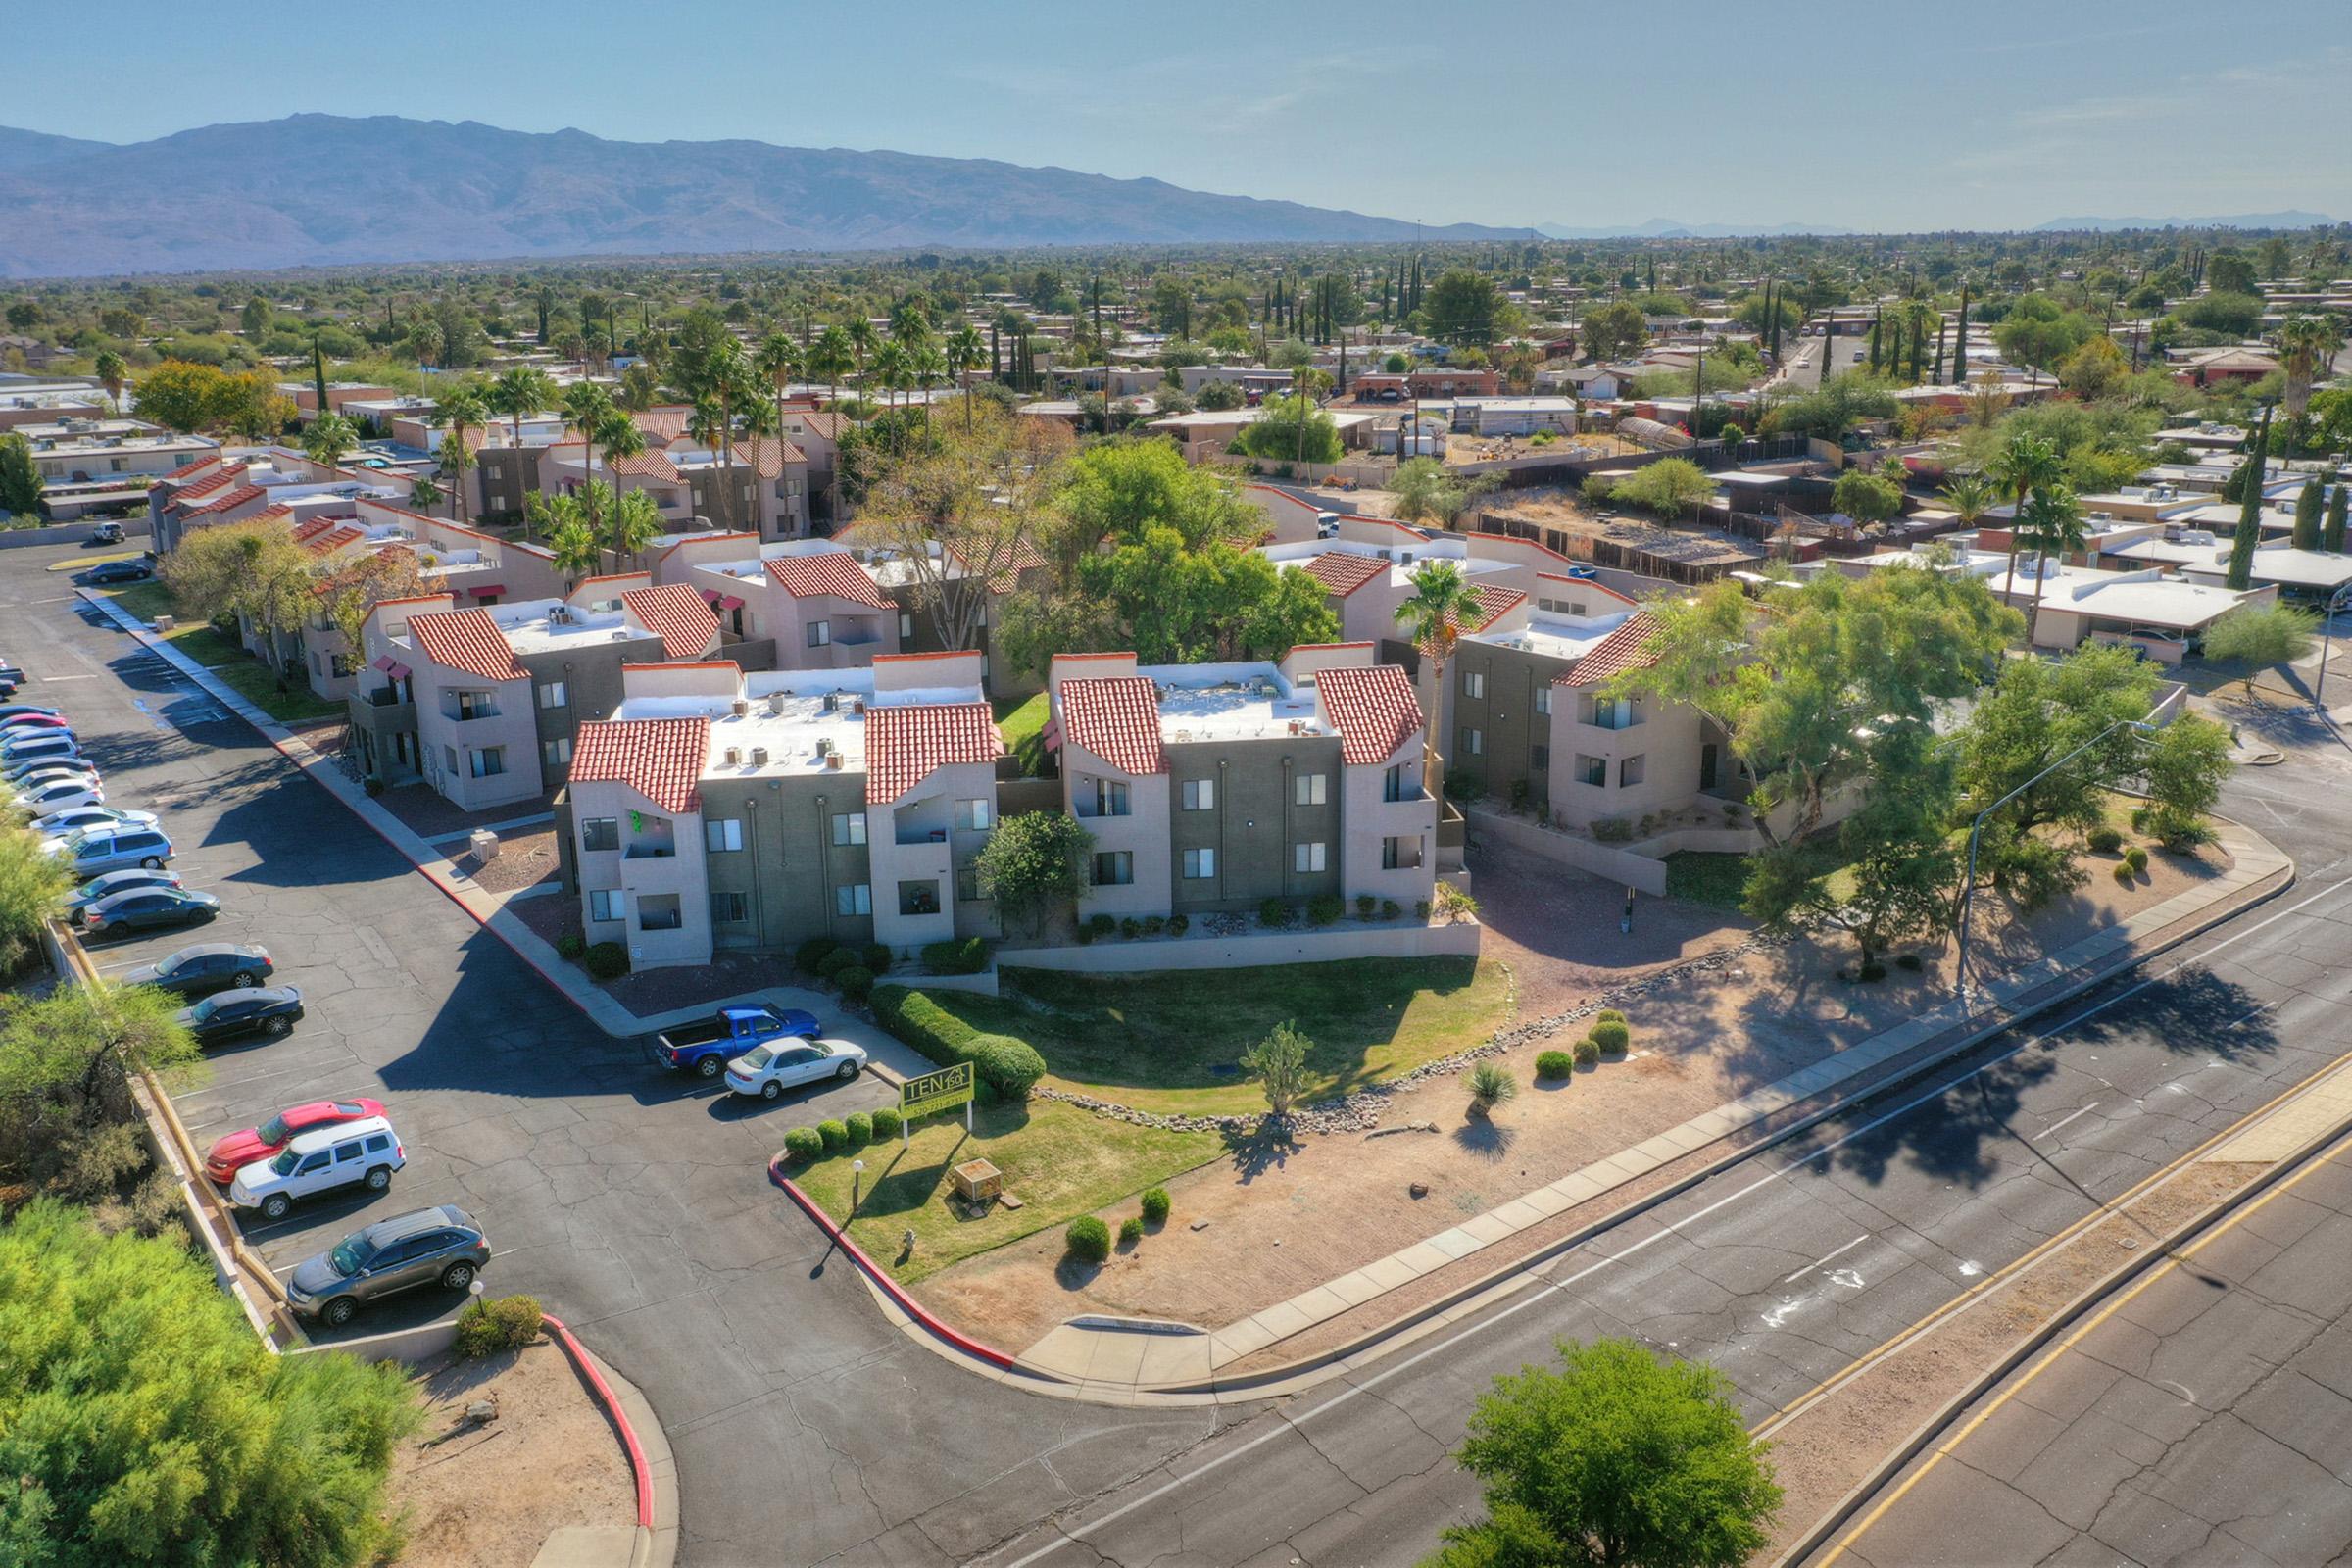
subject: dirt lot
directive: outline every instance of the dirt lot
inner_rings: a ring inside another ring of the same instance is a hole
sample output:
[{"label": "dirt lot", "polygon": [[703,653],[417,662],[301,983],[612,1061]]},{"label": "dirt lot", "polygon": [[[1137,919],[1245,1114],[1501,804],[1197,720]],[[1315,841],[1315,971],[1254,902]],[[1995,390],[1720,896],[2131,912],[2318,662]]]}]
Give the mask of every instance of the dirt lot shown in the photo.
[{"label": "dirt lot", "polygon": [[[1533,1073],[1537,1051],[1567,1046],[1579,1030],[1526,1043],[1499,1057],[1522,1088],[1487,1124],[1469,1120],[1460,1081],[1443,1077],[1389,1100],[1378,1135],[1310,1136],[1298,1145],[1244,1140],[1218,1160],[1169,1183],[1175,1214],[1163,1231],[1095,1271],[1066,1266],[1058,1234],[1043,1234],[960,1263],[923,1282],[917,1294],[956,1325],[1015,1352],[1078,1312],[1108,1312],[1217,1327],[1399,1249],[1856,1043],[1949,995],[1949,944],[1873,986],[1847,986],[1835,972],[1853,958],[1847,941],[1756,949],[1726,970],[1673,976],[1626,1005],[1635,1034],[1633,1055],[1544,1085]],[[1742,925],[1718,911],[1665,900],[1640,900],[1634,939],[1618,937],[1619,892],[1579,878],[1519,877],[1474,859],[1491,956],[1518,970],[1521,1020],[1545,1019],[1602,991],[1740,941]],[[2109,857],[2086,857],[2091,882],[2078,895],[2018,923],[1991,899],[1978,905],[1987,963],[2018,964],[2180,891],[2222,868],[2217,851],[2189,860],[2159,855],[2130,890],[2112,880]],[[1115,1230],[1127,1208],[1101,1211]]]},{"label": "dirt lot", "polygon": [[478,810],[467,811],[423,783],[416,783],[385,789],[375,800],[416,833],[429,838],[534,816],[552,811],[553,791]]},{"label": "dirt lot", "polygon": [[556,835],[552,826],[502,834],[498,855],[486,861],[478,860],[468,852],[452,856],[453,866],[485,892],[513,892],[553,878],[559,873]]},{"label": "dirt lot", "polygon": [[[471,1362],[441,1358],[420,1368],[415,1380],[427,1408],[424,1425],[396,1451],[388,1494],[391,1509],[406,1516],[407,1541],[396,1561],[404,1568],[524,1568],[553,1530],[568,1525],[629,1526],[637,1519],[634,1484],[618,1438],[562,1348],[544,1339],[518,1351]],[[478,1427],[465,1419],[467,1405],[486,1396],[498,1401],[498,1419]]]}]

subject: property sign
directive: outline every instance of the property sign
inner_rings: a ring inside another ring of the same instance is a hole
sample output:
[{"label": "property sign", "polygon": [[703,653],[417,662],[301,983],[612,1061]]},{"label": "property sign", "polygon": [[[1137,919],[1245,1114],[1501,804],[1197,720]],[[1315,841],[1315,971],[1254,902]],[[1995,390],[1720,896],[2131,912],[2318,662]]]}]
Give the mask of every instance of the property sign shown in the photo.
[{"label": "property sign", "polygon": [[906,1120],[970,1103],[975,1096],[973,1067],[970,1062],[963,1062],[906,1080],[902,1087],[900,1112]]}]

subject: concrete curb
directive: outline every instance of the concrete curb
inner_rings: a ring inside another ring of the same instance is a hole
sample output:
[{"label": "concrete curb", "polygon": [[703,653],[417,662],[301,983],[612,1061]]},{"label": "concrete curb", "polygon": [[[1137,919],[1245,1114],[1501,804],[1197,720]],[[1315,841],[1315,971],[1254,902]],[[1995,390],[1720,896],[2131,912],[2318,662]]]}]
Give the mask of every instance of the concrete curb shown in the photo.
[{"label": "concrete curb", "polygon": [[2078,1294],[2047,1321],[2022,1338],[1967,1387],[1944,1403],[1773,1563],[1775,1568],[1795,1568],[1821,1549],[1879,1492],[1895,1479],[1961,1416],[2109,1297],[2164,1262],[2351,1133],[2352,1118],[2346,1118],[2323,1131],[2228,1199],[2174,1229],[2158,1246],[2145,1248]]},{"label": "concrete curb", "polygon": [[[664,1430],[641,1392],[588,1350],[563,1322],[552,1314],[543,1314],[543,1322],[590,1385],[617,1432],[630,1462],[637,1500],[636,1535],[629,1561],[632,1568],[666,1568],[677,1556],[678,1505],[674,1459]],[[647,1434],[641,1441],[640,1423]]]}]

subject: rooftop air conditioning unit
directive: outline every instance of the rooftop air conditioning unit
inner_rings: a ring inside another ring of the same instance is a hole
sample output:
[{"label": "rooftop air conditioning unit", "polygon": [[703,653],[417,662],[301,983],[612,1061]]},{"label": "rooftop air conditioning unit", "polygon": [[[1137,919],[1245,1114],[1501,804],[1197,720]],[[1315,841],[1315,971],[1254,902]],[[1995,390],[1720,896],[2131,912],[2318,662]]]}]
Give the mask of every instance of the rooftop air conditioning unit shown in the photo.
[{"label": "rooftop air conditioning unit", "polygon": [[725,765],[736,766],[741,765],[743,755],[742,748],[729,746],[724,751]]},{"label": "rooftop air conditioning unit", "polygon": [[862,715],[866,710],[866,703],[863,697],[853,699],[851,710],[853,714]]},{"label": "rooftop air conditioning unit", "polygon": [[731,702],[730,709],[732,716],[739,718],[747,716],[750,710],[750,703],[745,699],[738,697]]},{"label": "rooftop air conditioning unit", "polygon": [[548,620],[551,625],[561,625],[567,624],[569,620],[569,612],[567,607],[562,604],[551,605],[548,614]]},{"label": "rooftop air conditioning unit", "polygon": [[825,757],[825,765],[828,770],[841,770],[845,766],[843,754],[837,752],[832,752]]},{"label": "rooftop air conditioning unit", "polygon": [[766,700],[768,710],[771,715],[781,715],[784,711],[788,694],[783,691],[769,693]]},{"label": "rooftop air conditioning unit", "polygon": [[838,694],[829,692],[822,698],[822,711],[831,712],[838,710]]},{"label": "rooftop air conditioning unit", "polygon": [[768,764],[770,758],[769,750],[764,747],[754,747],[750,754],[752,767],[763,767]]}]

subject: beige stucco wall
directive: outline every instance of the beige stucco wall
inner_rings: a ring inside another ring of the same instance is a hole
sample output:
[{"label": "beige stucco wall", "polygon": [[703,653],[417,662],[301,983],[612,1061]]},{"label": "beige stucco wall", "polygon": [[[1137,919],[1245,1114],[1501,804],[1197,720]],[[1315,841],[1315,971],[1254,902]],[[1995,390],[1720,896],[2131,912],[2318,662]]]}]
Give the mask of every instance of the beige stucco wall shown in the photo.
[{"label": "beige stucco wall", "polygon": [[[1351,901],[1360,894],[1395,901],[1406,910],[1432,896],[1436,871],[1436,800],[1423,791],[1413,799],[1391,803],[1382,800],[1387,767],[1402,763],[1413,783],[1421,780],[1423,742],[1418,731],[1390,758],[1376,765],[1342,767],[1343,822],[1341,859],[1343,897]],[[1417,838],[1423,846],[1419,867],[1383,868],[1383,840],[1389,837]]]},{"label": "beige stucco wall", "polygon": [[[1555,688],[1551,717],[1550,804],[1554,821],[1579,828],[1598,819],[1620,817],[1636,823],[1643,816],[1688,808],[1699,797],[1701,719],[1694,709],[1638,699],[1635,706],[1642,720],[1626,729],[1611,730],[1584,721],[1583,711],[1592,695],[1589,688]],[[1608,762],[1608,785],[1598,787],[1581,782],[1579,758],[1596,757]],[[1620,785],[1621,763],[1637,756],[1643,759],[1643,777],[1639,784]],[[1726,748],[1718,759],[1718,787],[1730,785],[1734,760]]]},{"label": "beige stucco wall", "polygon": [[1080,817],[1080,823],[1095,837],[1094,853],[1125,851],[1132,855],[1134,882],[1124,886],[1088,887],[1077,902],[1081,918],[1100,912],[1140,916],[1169,913],[1174,896],[1169,848],[1170,792],[1167,774],[1135,775],[1124,772],[1066,740],[1062,753],[1063,809],[1076,816],[1076,798],[1082,788],[1091,796],[1094,777],[1119,781],[1129,784],[1131,815]]},{"label": "beige stucco wall", "polygon": [[[464,809],[474,809],[536,796],[542,789],[538,738],[529,680],[495,681],[437,665],[417,649],[402,657],[413,670],[423,775],[428,783]],[[495,715],[460,721],[444,715],[444,694],[461,690],[493,692],[497,708]],[[504,749],[504,773],[482,779],[470,776],[469,753],[495,747]],[[453,769],[450,754],[453,748],[457,756]]]}]

